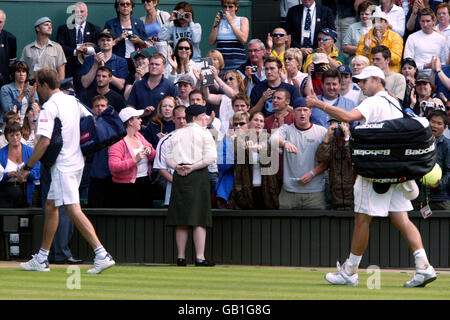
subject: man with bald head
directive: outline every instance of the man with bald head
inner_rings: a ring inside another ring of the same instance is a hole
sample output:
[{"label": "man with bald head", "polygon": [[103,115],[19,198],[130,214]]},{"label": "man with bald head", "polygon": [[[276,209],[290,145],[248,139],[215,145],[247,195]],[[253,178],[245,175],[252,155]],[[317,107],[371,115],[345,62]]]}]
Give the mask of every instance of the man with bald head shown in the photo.
[{"label": "man with bald head", "polygon": [[16,59],[17,44],[16,37],[12,34],[4,29],[6,22],[6,15],[4,11],[0,9],[0,87],[10,82],[10,71],[9,67]]},{"label": "man with bald head", "polygon": [[77,58],[78,54],[86,54],[90,55],[95,53],[95,49],[92,47],[84,44],[89,43],[97,45],[98,37],[101,29],[96,25],[87,21],[88,11],[87,5],[83,2],[78,2],[74,5],[73,14],[73,21],[60,26],[58,28],[56,41],[62,46],[67,60],[66,73],[66,77],[73,77],[74,88],[76,93],[79,94],[82,88],[81,81],[81,75],[82,65]]}]

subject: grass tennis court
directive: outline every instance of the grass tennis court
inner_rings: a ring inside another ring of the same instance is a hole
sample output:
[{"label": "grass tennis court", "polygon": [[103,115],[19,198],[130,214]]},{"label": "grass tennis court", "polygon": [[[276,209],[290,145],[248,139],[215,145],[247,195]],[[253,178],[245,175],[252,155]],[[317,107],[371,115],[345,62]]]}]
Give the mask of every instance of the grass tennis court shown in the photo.
[{"label": "grass tennis court", "polygon": [[[359,274],[359,287],[345,287],[329,285],[323,278],[326,271],[288,268],[244,267],[233,267],[217,266],[213,268],[199,268],[191,267],[181,268],[165,266],[116,266],[99,275],[85,275],[88,266],[81,266],[80,289],[69,290],[66,285],[68,278],[76,274],[66,273],[68,267],[56,267],[51,264],[51,272],[28,272],[20,270],[17,262],[17,267],[0,268],[0,299],[38,299],[65,300],[82,299],[109,300],[113,299],[180,300],[243,300],[291,300],[366,299],[370,300],[385,299],[397,299],[401,300],[416,299],[450,299],[450,273],[438,273],[438,279],[424,288],[402,288],[403,283],[411,278],[412,272],[381,272],[381,286],[379,290],[367,288],[367,280],[371,275],[362,270]],[[76,284],[72,277],[68,283]]]}]

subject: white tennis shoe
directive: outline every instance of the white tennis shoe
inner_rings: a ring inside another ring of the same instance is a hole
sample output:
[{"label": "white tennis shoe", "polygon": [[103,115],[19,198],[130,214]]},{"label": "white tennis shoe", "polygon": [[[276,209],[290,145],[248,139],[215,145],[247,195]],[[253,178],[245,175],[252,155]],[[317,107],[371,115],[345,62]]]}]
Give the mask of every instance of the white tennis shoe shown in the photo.
[{"label": "white tennis shoe", "polygon": [[21,263],[20,266],[23,270],[29,271],[33,271],[48,272],[50,271],[49,263],[48,260],[46,260],[41,263],[38,262],[37,258],[37,254],[32,256],[32,259],[25,263]]},{"label": "white tennis shoe", "polygon": [[325,279],[330,283],[334,285],[343,285],[358,286],[358,275],[359,274],[355,273],[352,275],[348,275],[345,270],[345,264],[341,266],[338,260],[337,265],[338,272],[334,273],[328,273],[325,275]]},{"label": "white tennis shoe", "polygon": [[424,287],[429,283],[437,279],[436,274],[436,273],[433,267],[429,266],[428,268],[424,270],[420,270],[416,269],[413,279],[409,281],[404,283],[404,287]]},{"label": "white tennis shoe", "polygon": [[115,262],[112,257],[108,252],[104,259],[94,259],[94,266],[93,268],[88,270],[87,273],[88,274],[98,274],[107,269],[115,265]]}]

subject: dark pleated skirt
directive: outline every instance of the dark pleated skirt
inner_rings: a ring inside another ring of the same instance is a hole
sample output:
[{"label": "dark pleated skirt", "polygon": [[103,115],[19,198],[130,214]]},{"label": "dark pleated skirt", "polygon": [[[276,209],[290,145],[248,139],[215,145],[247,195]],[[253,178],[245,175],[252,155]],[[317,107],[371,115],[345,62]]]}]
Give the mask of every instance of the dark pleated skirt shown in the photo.
[{"label": "dark pleated skirt", "polygon": [[207,167],[193,172],[187,176],[180,176],[175,172],[173,176],[173,181],[167,219],[167,225],[172,226],[193,226],[212,227],[211,201],[210,190],[209,175]]}]

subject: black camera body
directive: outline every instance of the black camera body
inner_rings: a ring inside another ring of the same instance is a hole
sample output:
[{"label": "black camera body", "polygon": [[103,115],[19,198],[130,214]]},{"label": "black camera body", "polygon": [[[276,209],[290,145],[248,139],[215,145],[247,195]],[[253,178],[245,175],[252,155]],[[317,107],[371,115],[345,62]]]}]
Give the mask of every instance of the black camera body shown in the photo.
[{"label": "black camera body", "polygon": [[342,124],[341,122],[337,122],[335,131],[334,132],[334,136],[337,137],[343,137],[344,135],[342,128]]},{"label": "black camera body", "polygon": [[256,66],[251,66],[251,70],[253,73],[257,73],[258,69],[258,67]]},{"label": "black camera body", "polygon": [[219,10],[218,12],[220,19],[223,19],[225,16],[225,14],[223,10]]},{"label": "black camera body", "polygon": [[177,19],[184,19],[186,16],[186,12],[178,12],[177,15]]}]

